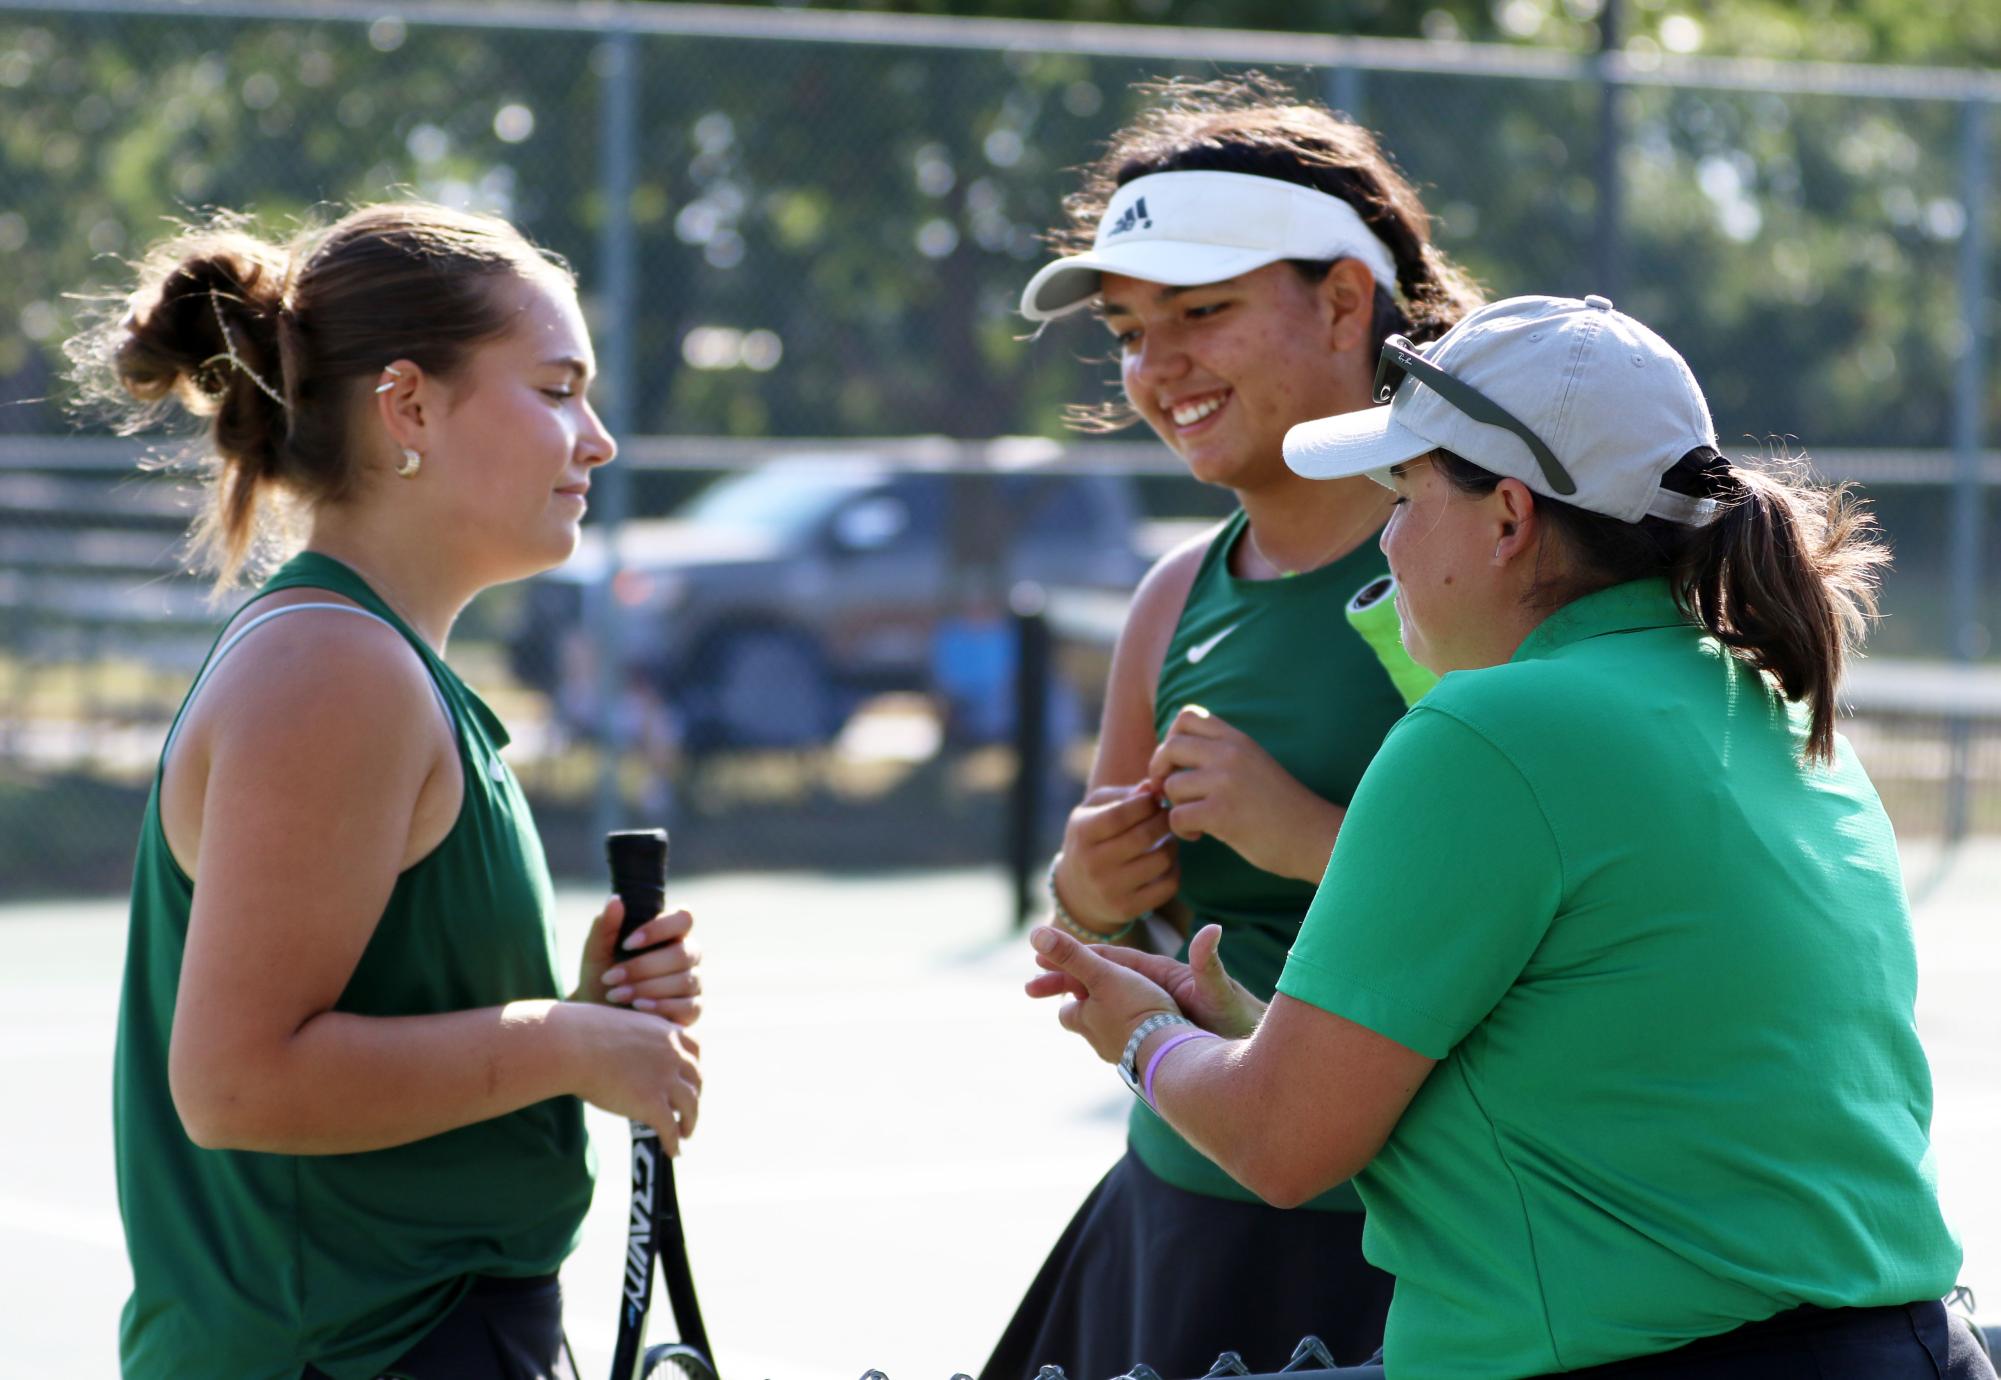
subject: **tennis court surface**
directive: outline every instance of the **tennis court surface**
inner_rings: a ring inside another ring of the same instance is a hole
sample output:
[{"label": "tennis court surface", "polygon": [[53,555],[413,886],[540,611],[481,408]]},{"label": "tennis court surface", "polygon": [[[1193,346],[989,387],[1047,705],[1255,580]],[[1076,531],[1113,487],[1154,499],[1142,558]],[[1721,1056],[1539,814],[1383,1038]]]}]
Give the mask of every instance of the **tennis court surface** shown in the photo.
[{"label": "tennis court surface", "polygon": [[[1085,1191],[1120,1153],[1127,1093],[1018,988],[1029,967],[1023,945],[1006,934],[1007,894],[997,871],[845,877],[721,875],[670,884],[670,902],[695,909],[708,951],[704,1119],[678,1170],[694,1270],[723,1373],[739,1380],[853,1380],[872,1366],[899,1380],[937,1380],[978,1367],[1036,1266]],[[111,1176],[109,1070],[124,926],[122,901],[0,907],[0,1245],[0,1380],[99,1380],[116,1374],[115,1323],[128,1283]],[[1930,854],[1910,856],[1922,977],[1920,1020],[1937,1081],[1937,1161],[1949,1215],[1967,1246],[1963,1279],[1983,1297],[1985,1322],[2001,1315],[2001,923],[2001,843],[1972,844],[1933,887]],[[601,1182],[582,1246],[564,1271],[568,1323],[585,1378],[606,1373],[623,1255],[625,1125],[592,1111]],[[560,904],[566,954],[574,952],[597,896],[567,891]],[[656,1304],[656,1336],[670,1325],[664,1304]]]}]

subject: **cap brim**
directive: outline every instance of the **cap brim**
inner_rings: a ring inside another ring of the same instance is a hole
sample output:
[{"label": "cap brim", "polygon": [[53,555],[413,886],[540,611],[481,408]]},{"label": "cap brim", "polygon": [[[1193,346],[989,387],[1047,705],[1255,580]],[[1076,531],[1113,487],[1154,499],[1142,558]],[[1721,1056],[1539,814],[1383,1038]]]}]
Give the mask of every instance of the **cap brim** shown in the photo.
[{"label": "cap brim", "polygon": [[1136,241],[1061,259],[1045,266],[1030,280],[1023,294],[1019,311],[1029,320],[1053,320],[1081,308],[1099,291],[1101,274],[1108,272],[1170,286],[1196,286],[1225,280],[1277,261],[1277,250],[1232,248],[1203,243],[1163,240]]},{"label": "cap brim", "polygon": [[1391,406],[1373,406],[1292,426],[1283,439],[1283,456],[1288,467],[1304,478],[1331,479],[1365,475],[1388,487],[1390,468],[1436,449],[1436,443],[1395,422]]}]

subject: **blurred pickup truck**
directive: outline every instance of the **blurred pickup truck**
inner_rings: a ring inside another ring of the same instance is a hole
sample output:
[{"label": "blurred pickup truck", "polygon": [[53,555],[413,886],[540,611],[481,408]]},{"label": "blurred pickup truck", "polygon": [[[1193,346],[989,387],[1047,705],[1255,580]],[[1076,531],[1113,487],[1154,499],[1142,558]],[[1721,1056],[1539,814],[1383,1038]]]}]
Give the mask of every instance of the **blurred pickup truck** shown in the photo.
[{"label": "blurred pickup truck", "polygon": [[[611,584],[620,684],[655,697],[669,709],[687,749],[813,746],[832,739],[860,699],[881,691],[934,689],[941,626],[980,624],[993,636],[1007,591],[1019,582],[1124,593],[1144,574],[1140,514],[1129,476],[1046,471],[966,472],[896,468],[863,460],[800,456],[724,476],[665,519],[628,521],[618,536],[618,570]],[[592,591],[603,582],[607,555],[601,531],[587,529],[581,549],[565,566],[529,582],[509,644],[511,668],[524,684],[551,694],[559,724],[575,735],[591,737],[605,717],[596,710],[597,650],[589,614]]]}]

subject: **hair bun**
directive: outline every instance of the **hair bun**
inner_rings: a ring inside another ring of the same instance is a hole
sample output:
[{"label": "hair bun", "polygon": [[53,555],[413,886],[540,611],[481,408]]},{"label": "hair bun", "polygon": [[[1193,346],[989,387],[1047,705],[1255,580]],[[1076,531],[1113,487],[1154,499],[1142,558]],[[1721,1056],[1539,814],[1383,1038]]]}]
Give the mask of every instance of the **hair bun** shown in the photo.
[{"label": "hair bun", "polygon": [[225,465],[253,475],[275,472],[287,422],[287,386],[281,322],[288,267],[287,252],[233,227],[213,227],[171,240],[148,258],[112,355],[118,385],[139,402],[156,403],[175,396],[191,413],[213,416],[215,449]]},{"label": "hair bun", "polygon": [[285,260],[283,252],[241,231],[221,230],[194,235],[152,258],[131,301],[116,359],[118,379],[134,397],[150,403],[178,390],[187,405],[205,412],[227,400],[247,366],[273,385],[278,368],[278,317],[283,301]]}]

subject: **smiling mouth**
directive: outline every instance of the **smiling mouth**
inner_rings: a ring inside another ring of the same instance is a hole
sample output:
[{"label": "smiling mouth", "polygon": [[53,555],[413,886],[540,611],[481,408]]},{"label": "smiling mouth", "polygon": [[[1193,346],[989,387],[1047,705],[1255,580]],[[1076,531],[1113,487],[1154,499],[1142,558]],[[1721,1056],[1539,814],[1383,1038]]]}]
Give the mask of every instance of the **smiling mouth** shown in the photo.
[{"label": "smiling mouth", "polygon": [[1197,425],[1214,414],[1226,404],[1231,395],[1229,390],[1175,405],[1169,411],[1169,416],[1176,426],[1184,429]]}]

